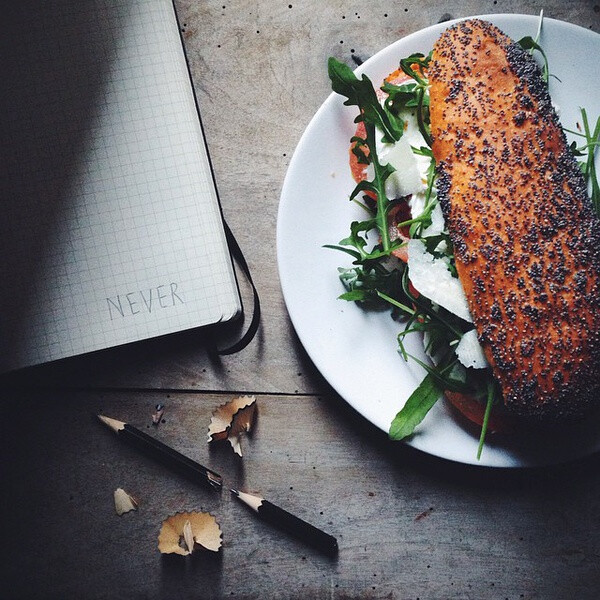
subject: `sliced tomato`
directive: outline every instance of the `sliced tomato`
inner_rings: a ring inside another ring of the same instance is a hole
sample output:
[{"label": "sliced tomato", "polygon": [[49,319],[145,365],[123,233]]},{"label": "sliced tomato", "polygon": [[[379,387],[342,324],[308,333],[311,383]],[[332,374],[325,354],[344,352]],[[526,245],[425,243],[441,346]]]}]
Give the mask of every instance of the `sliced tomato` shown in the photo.
[{"label": "sliced tomato", "polygon": [[[399,227],[400,224],[411,218],[411,211],[407,201],[401,201],[392,208],[388,214],[388,227],[390,240],[393,242],[400,240],[406,242],[410,239],[409,234],[409,226]],[[393,251],[392,254],[407,264],[408,258],[407,247],[405,245]]]},{"label": "sliced tomato", "polygon": [[[446,391],[445,396],[453,407],[462,414],[465,418],[479,426],[483,424],[485,409],[485,405],[469,395]],[[518,426],[518,422],[516,418],[506,412],[503,407],[499,407],[495,410],[492,410],[488,422],[488,431],[494,433],[510,433],[515,431]]]}]

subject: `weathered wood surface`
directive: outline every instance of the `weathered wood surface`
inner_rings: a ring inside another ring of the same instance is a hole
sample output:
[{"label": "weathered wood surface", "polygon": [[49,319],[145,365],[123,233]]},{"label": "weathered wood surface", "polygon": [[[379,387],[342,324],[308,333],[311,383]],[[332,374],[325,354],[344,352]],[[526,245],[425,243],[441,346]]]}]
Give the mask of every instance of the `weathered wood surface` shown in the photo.
[{"label": "weathered wood surface", "polygon": [[[404,598],[596,598],[600,589],[598,516],[600,509],[599,460],[588,460],[568,468],[505,474],[433,461],[387,440],[334,397],[258,396],[259,417],[253,436],[242,440],[244,458],[237,458],[226,443],[212,448],[205,442],[211,412],[231,395],[219,394],[145,392],[71,393],[47,392],[28,397],[19,395],[4,401],[1,428],[3,503],[2,597],[111,598]],[[262,523],[224,489],[221,493],[195,486],[121,442],[92,416],[99,411],[127,420],[222,474],[226,484],[257,491],[338,537],[339,557],[332,561]],[[178,511],[205,510],[215,515],[223,530],[223,547],[218,556],[202,553],[193,559],[161,557],[156,541],[162,520]],[[139,511],[117,517],[111,493],[120,486],[140,499]],[[165,402],[164,424],[150,425],[155,403]]]},{"label": "weathered wood surface", "polygon": [[[263,301],[263,322],[258,338],[242,353],[216,361],[206,352],[207,332],[115,350],[32,371],[17,380],[3,380],[1,409],[2,559],[0,566],[0,598],[402,598],[544,599],[597,598],[600,592],[600,482],[597,457],[558,469],[508,473],[468,468],[429,458],[393,443],[351,410],[322,380],[296,339],[279,290],[275,251],[276,214],[282,182],[294,148],[309,120],[330,92],[324,63],[330,54],[352,63],[352,53],[363,60],[400,37],[446,18],[494,12],[536,13],[543,7],[547,15],[600,31],[600,5],[594,0],[529,2],[524,0],[430,2],[266,1],[176,1],[225,215],[245,252]],[[223,474],[229,484],[259,492],[339,537],[340,557],[332,562],[265,526],[226,493],[212,493],[174,476],[120,443],[92,417],[98,410],[146,428],[156,401],[166,403],[165,423],[150,432]],[[224,545],[218,557],[203,555],[193,560],[165,560],[155,545],[161,521],[171,513],[192,509],[208,510],[216,515],[223,529]],[[227,447],[208,448],[205,435],[213,408],[239,393],[258,393],[259,419],[255,435],[244,441],[245,457],[239,461]],[[114,513],[111,494],[119,485],[141,498],[140,510],[119,518]],[[47,388],[29,393],[21,388],[32,383]]]}]

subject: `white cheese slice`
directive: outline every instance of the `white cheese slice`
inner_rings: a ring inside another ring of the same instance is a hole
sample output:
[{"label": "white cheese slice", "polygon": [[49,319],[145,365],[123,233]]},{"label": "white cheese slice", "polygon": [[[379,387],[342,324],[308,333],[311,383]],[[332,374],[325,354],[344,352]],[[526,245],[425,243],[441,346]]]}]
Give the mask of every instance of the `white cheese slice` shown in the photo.
[{"label": "white cheese slice", "polygon": [[[406,126],[403,137],[409,144],[412,147],[417,149],[422,148],[427,148],[427,144],[424,139],[419,129],[416,113],[403,112],[400,116],[405,120]],[[427,178],[427,173],[431,163],[430,157],[419,154],[413,154],[423,182],[426,186]]]},{"label": "white cheese slice", "polygon": [[398,142],[391,144],[378,143],[377,149],[377,153],[379,161],[382,165],[390,164],[395,170],[387,179],[385,183],[385,189],[387,197],[391,199],[398,198],[418,193],[419,191],[423,190],[424,186],[415,156],[407,139],[403,136]]},{"label": "white cheese slice", "polygon": [[460,362],[466,367],[480,369],[488,367],[489,365],[477,337],[476,330],[473,329],[466,332],[461,338],[455,349],[455,352]]},{"label": "white cheese slice", "polygon": [[[395,170],[386,181],[386,196],[391,199],[411,195],[410,204],[413,216],[419,216],[424,211],[427,173],[430,163],[429,157],[414,154],[411,147],[420,148],[426,144],[418,128],[416,117],[411,114],[402,114],[407,126],[403,137],[395,144],[385,144],[380,141],[381,132],[379,132],[376,149],[379,161],[383,165],[390,164]],[[433,302],[472,324],[472,319],[462,285],[458,279],[452,276],[448,268],[447,260],[435,257],[427,252],[424,244],[418,238],[408,241],[408,260],[410,281],[418,291]],[[476,330],[472,329],[463,335],[455,349],[458,359],[464,366],[479,369],[489,366],[477,337]],[[431,225],[422,232],[424,237],[437,235],[445,231],[445,222],[440,205],[436,204],[431,213]],[[372,179],[372,165],[370,175]]]},{"label": "white cheese slice", "polygon": [[438,235],[445,231],[445,222],[443,214],[439,203],[436,203],[432,210],[431,215],[431,225],[423,231],[423,237]]},{"label": "white cheese slice", "polygon": [[437,258],[427,252],[424,243],[418,239],[410,239],[407,244],[408,255],[409,277],[414,287],[427,298],[468,322],[472,321],[465,294],[459,279],[452,276],[448,268],[447,262],[442,258]]},{"label": "white cheese slice", "polygon": [[426,199],[426,195],[424,191],[417,193],[412,195],[408,201],[411,210],[411,214],[413,217],[417,217],[421,215],[425,208]]}]

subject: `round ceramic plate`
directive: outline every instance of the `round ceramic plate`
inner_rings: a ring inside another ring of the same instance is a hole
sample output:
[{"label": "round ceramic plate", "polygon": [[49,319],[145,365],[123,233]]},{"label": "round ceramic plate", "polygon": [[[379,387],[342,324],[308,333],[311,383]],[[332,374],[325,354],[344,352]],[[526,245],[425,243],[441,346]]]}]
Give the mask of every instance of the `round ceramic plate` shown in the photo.
[{"label": "round ceramic plate", "polygon": [[[403,326],[392,320],[388,312],[366,312],[355,304],[336,299],[344,290],[337,276],[338,266],[349,266],[350,257],[338,251],[324,248],[325,244],[335,244],[348,235],[349,224],[360,217],[360,208],[347,199],[354,186],[348,167],[348,145],[355,128],[356,107],[344,107],[342,97],[332,94],[323,104],[306,129],[293,156],[283,186],[278,216],[277,237],[278,264],[284,299],[297,334],[316,367],[339,394],[370,422],[387,432],[392,420],[424,375],[413,363],[404,361],[398,353],[396,336]],[[550,439],[532,436],[525,439],[488,437],[481,459],[477,460],[478,432],[464,424],[443,401],[439,401],[407,443],[429,454],[458,462],[498,467],[537,466],[563,462],[600,450],[600,433],[591,426]],[[554,102],[558,105],[563,126],[573,129],[580,118],[579,107],[585,107],[593,120],[600,113],[600,78],[585,76],[595,72],[600,51],[600,35],[570,24],[545,18],[539,42],[547,54],[552,75],[550,89]],[[398,65],[400,59],[414,52],[428,53],[439,34],[452,23],[442,23],[412,34],[385,48],[363,64],[355,73],[366,73],[376,85]],[[491,21],[515,40],[528,36],[535,37],[539,22],[538,16],[514,15],[486,15],[479,18]],[[409,342],[412,353],[422,356],[422,341],[416,336]]]}]

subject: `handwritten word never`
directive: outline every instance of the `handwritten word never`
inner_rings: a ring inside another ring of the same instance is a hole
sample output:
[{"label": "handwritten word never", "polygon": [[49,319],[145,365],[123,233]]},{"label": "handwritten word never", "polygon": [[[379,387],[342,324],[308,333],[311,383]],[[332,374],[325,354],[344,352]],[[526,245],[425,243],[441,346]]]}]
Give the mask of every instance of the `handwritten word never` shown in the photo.
[{"label": "handwritten word never", "polygon": [[146,290],[141,290],[129,292],[124,294],[106,298],[110,319],[122,318],[142,313],[146,313],[150,314],[159,309],[165,309],[180,304],[184,304],[184,301],[177,291],[178,285],[172,282],[168,285],[162,285]]}]

